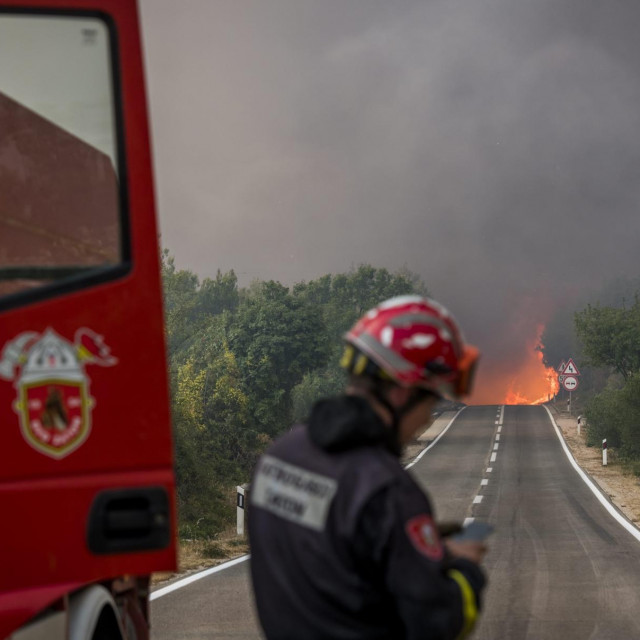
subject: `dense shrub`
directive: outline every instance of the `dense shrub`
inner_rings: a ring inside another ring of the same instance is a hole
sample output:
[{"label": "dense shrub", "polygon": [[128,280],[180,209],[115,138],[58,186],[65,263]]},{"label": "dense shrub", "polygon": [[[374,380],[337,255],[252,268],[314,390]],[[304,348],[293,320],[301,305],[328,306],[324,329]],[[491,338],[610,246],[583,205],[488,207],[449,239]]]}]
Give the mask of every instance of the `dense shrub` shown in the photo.
[{"label": "dense shrub", "polygon": [[586,403],[585,415],[587,420],[586,439],[587,446],[601,446],[602,440],[606,438],[608,446],[614,448],[618,448],[622,442],[621,438],[620,417],[617,411],[619,390],[613,389],[608,389],[593,397]]},{"label": "dense shrub", "polygon": [[620,453],[626,460],[640,460],[640,374],[636,373],[626,383],[619,393],[620,399],[620,428],[622,444]]},{"label": "dense shrub", "polygon": [[586,410],[587,426],[587,445],[592,446],[600,446],[603,438],[607,438],[607,445],[618,449],[622,458],[626,460],[640,459],[640,374],[633,374],[621,388],[609,388],[594,397],[588,402]]}]

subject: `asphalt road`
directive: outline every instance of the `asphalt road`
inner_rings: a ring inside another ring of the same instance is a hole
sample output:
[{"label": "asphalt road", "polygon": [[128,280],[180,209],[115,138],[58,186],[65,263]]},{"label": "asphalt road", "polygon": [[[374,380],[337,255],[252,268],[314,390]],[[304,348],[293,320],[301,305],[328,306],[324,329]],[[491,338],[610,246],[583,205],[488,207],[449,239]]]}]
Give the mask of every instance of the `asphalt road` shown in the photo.
[{"label": "asphalt road", "polygon": [[482,503],[473,506],[473,515],[496,525],[486,566],[492,583],[486,598],[486,610],[475,637],[486,640],[498,638],[549,640],[630,640],[640,638],[640,544],[609,515],[570,465],[551,426],[547,413],[542,407],[506,406],[500,445],[489,483],[484,489]]},{"label": "asphalt road", "polygon": [[[507,406],[502,412],[498,406],[465,408],[447,432],[410,470],[431,495],[439,520],[461,520],[472,517],[490,522],[496,526],[486,563],[490,586],[485,596],[484,613],[474,638],[516,640],[632,640],[640,637],[640,543],[612,519],[570,465],[543,407]],[[247,561],[152,601],[152,640],[217,638],[254,640],[261,637],[251,602]]]},{"label": "asphalt road", "polygon": [[263,638],[254,612],[249,579],[249,560],[202,579],[151,602],[152,640],[178,640],[231,639],[254,640]]}]

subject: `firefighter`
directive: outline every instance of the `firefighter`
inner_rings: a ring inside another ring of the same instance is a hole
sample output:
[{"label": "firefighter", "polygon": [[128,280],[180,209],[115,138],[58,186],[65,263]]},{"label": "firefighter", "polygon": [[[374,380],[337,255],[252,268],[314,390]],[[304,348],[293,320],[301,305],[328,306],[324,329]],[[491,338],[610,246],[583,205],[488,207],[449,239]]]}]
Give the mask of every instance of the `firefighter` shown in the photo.
[{"label": "firefighter", "polygon": [[450,639],[467,637],[475,624],[485,580],[480,564],[487,547],[481,542],[456,542],[440,536],[428,498],[399,463],[400,448],[431,420],[432,411],[441,396],[459,398],[469,393],[478,351],[465,343],[451,314],[435,301],[417,296],[404,296],[387,300],[369,312],[348,332],[342,364],[350,375],[345,395],[317,402],[306,425],[298,425],[274,443],[258,462],[251,487],[249,527],[252,577],[258,614],[267,639]]}]

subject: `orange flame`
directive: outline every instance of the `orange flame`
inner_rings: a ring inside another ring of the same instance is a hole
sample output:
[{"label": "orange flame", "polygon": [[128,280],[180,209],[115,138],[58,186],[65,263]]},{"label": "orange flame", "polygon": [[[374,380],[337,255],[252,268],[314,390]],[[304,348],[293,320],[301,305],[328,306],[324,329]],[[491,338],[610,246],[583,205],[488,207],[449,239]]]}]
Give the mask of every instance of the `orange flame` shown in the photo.
[{"label": "orange flame", "polygon": [[549,401],[559,392],[559,384],[556,371],[551,367],[545,367],[542,362],[543,356],[541,352],[536,351],[534,360],[527,362],[519,372],[513,381],[503,401],[504,404],[541,404]]},{"label": "orange flame", "polygon": [[540,340],[544,326],[539,325],[535,342],[527,348],[528,356],[519,369],[516,375],[512,380],[503,401],[504,404],[541,404],[550,400],[558,393],[560,387],[556,371],[551,367],[546,367],[543,363],[543,353],[539,350]]}]

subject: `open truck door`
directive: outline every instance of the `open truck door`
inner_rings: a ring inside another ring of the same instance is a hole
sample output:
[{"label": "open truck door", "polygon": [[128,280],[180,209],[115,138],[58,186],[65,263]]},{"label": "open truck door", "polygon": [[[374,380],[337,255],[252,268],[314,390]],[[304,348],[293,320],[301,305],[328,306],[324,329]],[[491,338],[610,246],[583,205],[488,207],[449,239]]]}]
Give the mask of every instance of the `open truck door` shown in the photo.
[{"label": "open truck door", "polygon": [[174,479],[158,245],[143,68],[137,9],[134,0],[38,0],[0,0],[0,439],[0,518],[0,638],[148,638],[148,589],[150,572],[176,568]]}]

